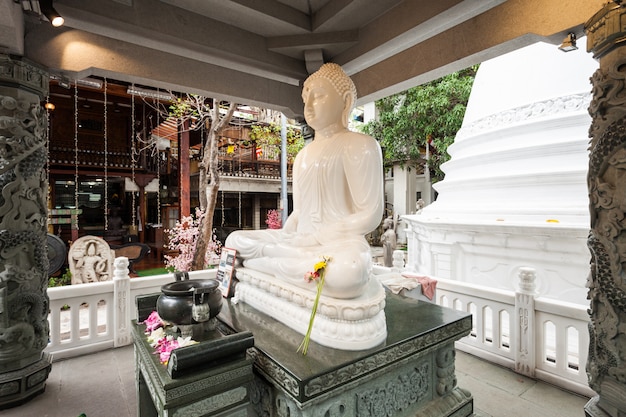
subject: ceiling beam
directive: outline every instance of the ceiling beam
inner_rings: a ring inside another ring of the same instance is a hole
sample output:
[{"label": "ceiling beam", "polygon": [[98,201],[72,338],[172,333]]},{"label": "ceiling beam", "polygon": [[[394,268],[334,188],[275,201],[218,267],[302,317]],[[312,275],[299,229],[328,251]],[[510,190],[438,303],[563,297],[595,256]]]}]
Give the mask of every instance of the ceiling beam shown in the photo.
[{"label": "ceiling beam", "polygon": [[309,16],[302,12],[276,0],[265,0],[261,1],[251,0],[229,0],[252,11],[305,30],[310,32],[312,25]]},{"label": "ceiling beam", "polygon": [[[25,43],[26,57],[49,68],[52,73],[58,72],[71,80],[84,78],[91,75],[180,92],[187,92],[259,107],[267,107],[285,112],[287,116],[293,118],[302,114],[301,86],[295,85],[232,69],[226,70],[222,67],[215,65],[95,34],[68,28],[54,28],[49,25],[41,25],[26,35]],[[306,69],[303,69],[302,79],[306,77]]]},{"label": "ceiling beam", "polygon": [[64,0],[54,5],[65,18],[65,26],[153,49],[223,67],[266,77],[278,81],[298,85],[305,69],[301,61],[267,50],[265,38],[224,23],[170,5],[160,1],[142,0],[133,0],[133,8],[113,2],[85,2],[81,0]]},{"label": "ceiling beam", "polygon": [[325,25],[329,25],[333,19],[337,20],[337,17],[352,4],[353,4],[355,0],[332,0],[334,1],[329,1],[322,7],[318,11],[314,13],[312,20],[312,30],[316,31],[321,29]]},{"label": "ceiling beam", "polygon": [[504,3],[405,50],[351,75],[359,94],[359,103],[367,103],[433,80],[442,76],[540,41],[555,43],[555,53],[563,53],[556,48],[568,32],[582,33],[582,24],[604,5],[605,0],[571,0],[566,9],[559,3],[541,0],[509,0]]},{"label": "ceiling beam", "polygon": [[268,38],[267,43],[268,50],[279,50],[282,48],[292,48],[296,47],[308,49],[317,45],[327,45],[349,43],[356,43],[359,39],[359,34],[358,30],[351,30],[347,31],[322,33],[315,33],[308,35],[302,35],[284,36]]}]

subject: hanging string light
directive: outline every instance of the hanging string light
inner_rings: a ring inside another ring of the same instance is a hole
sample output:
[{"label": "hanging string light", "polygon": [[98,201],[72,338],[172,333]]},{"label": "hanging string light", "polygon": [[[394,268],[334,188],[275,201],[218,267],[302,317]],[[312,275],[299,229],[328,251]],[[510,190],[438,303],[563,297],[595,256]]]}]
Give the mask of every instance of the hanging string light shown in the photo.
[{"label": "hanging string light", "polygon": [[[238,182],[239,186],[238,187],[239,190],[238,195],[238,226],[241,230],[242,226],[242,203],[241,182],[241,177],[239,177]],[[239,130],[239,141],[238,139],[239,144],[241,144],[242,138],[242,129],[243,129],[240,125]],[[239,154],[239,169],[241,173],[241,151]]]},{"label": "hanging string light", "polygon": [[107,231],[108,229],[108,142],[107,119],[107,79],[105,76],[104,81],[104,215],[104,230]]},{"label": "hanging string light", "polygon": [[[136,150],[135,125],[135,96],[134,93],[131,97],[131,151],[131,178],[134,186],[135,182],[135,168],[137,160]],[[131,225],[136,228],[136,196],[134,188],[131,194],[132,194],[131,202],[132,212],[132,218]],[[131,87],[134,89],[134,82]]]},{"label": "hanging string light", "polygon": [[[77,80],[74,80],[74,163],[75,167],[74,184],[75,193],[74,198],[74,208],[77,210],[79,207],[79,193],[78,186],[79,188],[78,159],[78,130],[79,126],[78,115],[78,85]],[[74,227],[78,230],[78,224]]]},{"label": "hanging string light", "polygon": [[[154,145],[156,149],[157,163],[157,185],[158,183],[157,192],[157,224],[161,224],[161,204],[160,200],[161,186],[160,177],[161,157],[160,153],[158,149],[158,145],[156,142]],[[157,127],[161,126],[160,125],[160,102],[156,99],[157,117]],[[157,95],[160,95],[160,88],[157,88]]]},{"label": "hanging string light", "polygon": [[46,133],[46,160],[45,164],[46,170],[46,184],[47,188],[46,199],[46,207],[49,208],[51,207],[50,202],[51,198],[50,181],[50,118],[50,114],[51,110],[54,106],[49,100],[49,93],[46,96],[46,103],[45,105],[47,122]]},{"label": "hanging string light", "polygon": [[222,189],[221,194],[221,225],[223,228],[225,224],[225,220],[224,203],[224,192]]},{"label": "hanging string light", "polygon": [[[224,192],[224,190],[220,190],[221,192],[221,227],[224,227],[225,223]],[[202,131],[201,137],[202,145],[201,149],[204,149],[205,129],[205,127],[204,122],[201,127],[201,133]]]}]

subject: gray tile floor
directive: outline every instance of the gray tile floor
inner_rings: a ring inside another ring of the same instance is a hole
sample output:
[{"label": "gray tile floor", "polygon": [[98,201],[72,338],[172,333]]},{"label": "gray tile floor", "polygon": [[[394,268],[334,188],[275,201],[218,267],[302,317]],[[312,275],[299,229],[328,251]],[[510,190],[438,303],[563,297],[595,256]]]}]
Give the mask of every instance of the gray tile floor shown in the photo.
[{"label": "gray tile floor", "polygon": [[[130,417],[137,416],[133,351],[132,345],[98,353],[55,362],[47,382],[46,391],[22,406],[0,411],[1,417],[78,417],[82,412],[88,417]],[[555,387],[517,374],[511,371],[462,352],[458,352],[456,365],[459,386],[470,391],[474,398],[475,416],[480,417],[569,417],[584,416],[583,408],[588,398],[567,392]]]}]

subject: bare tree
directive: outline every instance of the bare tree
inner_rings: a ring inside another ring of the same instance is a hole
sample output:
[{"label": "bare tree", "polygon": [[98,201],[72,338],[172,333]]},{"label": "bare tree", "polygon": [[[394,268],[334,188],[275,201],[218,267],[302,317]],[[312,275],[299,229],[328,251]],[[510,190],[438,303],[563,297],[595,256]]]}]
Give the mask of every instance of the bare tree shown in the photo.
[{"label": "bare tree", "polygon": [[[199,195],[200,207],[204,214],[199,225],[200,231],[197,241],[191,270],[205,269],[205,257],[208,246],[212,239],[213,231],[213,218],[218,196],[220,180],[218,170],[218,141],[221,133],[228,125],[238,105],[232,102],[227,103],[197,95],[187,94],[183,98],[179,98],[170,108],[170,114],[178,118],[180,124],[188,124],[191,130],[199,130],[203,127],[206,135],[202,152],[202,159],[199,165]],[[219,109],[227,109],[223,116]]]}]

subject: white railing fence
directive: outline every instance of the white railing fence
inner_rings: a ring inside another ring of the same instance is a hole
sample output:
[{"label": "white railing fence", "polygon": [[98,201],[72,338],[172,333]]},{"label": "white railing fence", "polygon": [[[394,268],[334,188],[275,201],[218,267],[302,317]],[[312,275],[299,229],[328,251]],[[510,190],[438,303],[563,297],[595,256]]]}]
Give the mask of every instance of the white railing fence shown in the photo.
[{"label": "white railing fence", "polygon": [[[50,341],[45,351],[52,355],[53,360],[57,360],[100,351],[115,347],[131,344],[132,340],[130,328],[131,320],[136,319],[135,298],[140,295],[159,293],[162,285],[176,280],[174,274],[168,274],[130,279],[128,272],[128,259],[124,257],[115,258],[113,281],[48,288],[50,303],[49,323],[50,327]],[[215,278],[215,269],[189,272],[189,279]]]},{"label": "white railing fence", "polygon": [[[444,306],[471,313],[473,317],[473,328],[470,334],[457,342],[457,348],[530,377],[537,378],[577,393],[591,397],[596,394],[588,387],[585,367],[589,342],[587,307],[535,296],[535,271],[531,268],[520,268],[518,290],[514,292],[495,289],[447,279],[438,279],[436,303]],[[139,295],[159,293],[161,286],[175,280],[174,274],[130,279],[128,275],[128,259],[123,257],[115,259],[114,279],[107,282],[49,288],[50,308],[50,341],[46,351],[56,360],[131,344],[130,321],[136,318],[135,298]],[[189,272],[190,279],[215,278],[216,269]]]},{"label": "white railing fence", "polygon": [[588,387],[585,368],[589,343],[587,307],[548,298],[537,297],[535,291],[535,270],[531,268],[520,268],[518,290],[514,292],[490,288],[447,279],[437,279],[437,304],[472,314],[473,328],[470,334],[456,343],[457,348],[530,377],[537,378],[577,393],[590,397],[596,394]]}]

